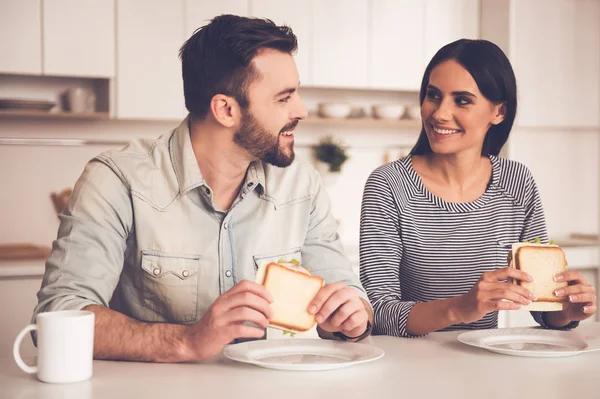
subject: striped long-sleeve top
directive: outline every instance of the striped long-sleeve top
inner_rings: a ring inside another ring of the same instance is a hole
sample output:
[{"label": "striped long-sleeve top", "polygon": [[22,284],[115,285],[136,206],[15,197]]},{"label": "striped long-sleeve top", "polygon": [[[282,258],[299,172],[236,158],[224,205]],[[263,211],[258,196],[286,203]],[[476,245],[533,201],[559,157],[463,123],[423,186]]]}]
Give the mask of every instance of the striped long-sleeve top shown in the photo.
[{"label": "striped long-sleeve top", "polygon": [[[407,318],[415,303],[457,296],[468,292],[484,272],[490,271],[507,266],[507,256],[512,243],[539,238],[544,242],[548,240],[542,205],[535,182],[529,170],[523,165],[517,162],[491,156],[492,176],[485,193],[475,201],[466,203],[447,202],[429,192],[412,166],[412,158],[408,156],[394,162],[381,166],[372,173],[366,183],[362,203],[360,233],[360,278],[373,306],[375,319],[374,334],[410,337],[406,329]],[[450,326],[444,330],[497,328],[498,312],[492,312],[476,322]]]}]

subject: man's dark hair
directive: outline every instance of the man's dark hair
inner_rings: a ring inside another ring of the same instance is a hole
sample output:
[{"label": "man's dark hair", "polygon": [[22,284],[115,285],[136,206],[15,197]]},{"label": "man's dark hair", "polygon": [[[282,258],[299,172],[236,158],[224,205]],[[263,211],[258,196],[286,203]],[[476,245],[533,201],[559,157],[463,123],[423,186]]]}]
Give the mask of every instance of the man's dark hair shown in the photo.
[{"label": "man's dark hair", "polygon": [[208,114],[212,97],[218,93],[234,97],[241,107],[245,109],[250,105],[246,94],[248,87],[257,76],[257,72],[251,62],[261,49],[269,48],[292,54],[297,48],[297,39],[290,27],[284,26],[277,26],[269,19],[250,18],[231,15],[221,15],[216,17],[208,24],[198,29],[194,33],[182,46],[179,53],[182,64],[185,102],[186,108],[193,116],[202,119]]}]

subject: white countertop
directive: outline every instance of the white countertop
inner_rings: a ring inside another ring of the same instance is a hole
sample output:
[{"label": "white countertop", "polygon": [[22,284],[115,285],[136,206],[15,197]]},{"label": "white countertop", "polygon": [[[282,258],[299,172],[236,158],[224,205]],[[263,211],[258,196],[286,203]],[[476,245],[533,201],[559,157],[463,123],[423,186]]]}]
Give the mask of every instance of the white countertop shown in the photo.
[{"label": "white countertop", "polygon": [[44,275],[45,267],[45,259],[25,259],[21,260],[0,260],[0,278],[22,278],[41,277]]},{"label": "white countertop", "polygon": [[[145,399],[160,398],[184,399],[189,398],[276,398],[280,399],[395,398],[482,398],[489,399],[500,398],[555,399],[574,398],[583,399],[600,397],[600,384],[597,375],[600,365],[600,351],[560,358],[530,358],[501,355],[465,345],[456,340],[458,332],[432,333],[424,338],[409,339],[386,337],[372,337],[367,341],[385,350],[386,355],[382,359],[369,363],[338,370],[315,372],[276,371],[239,363],[220,357],[208,363],[166,364],[102,361],[94,361],[94,374],[91,380],[78,384],[57,385],[38,382],[35,378],[20,371],[11,358],[0,359],[0,398],[38,399],[57,398],[141,398]],[[600,322],[581,326],[578,330],[587,336],[600,337]]]}]

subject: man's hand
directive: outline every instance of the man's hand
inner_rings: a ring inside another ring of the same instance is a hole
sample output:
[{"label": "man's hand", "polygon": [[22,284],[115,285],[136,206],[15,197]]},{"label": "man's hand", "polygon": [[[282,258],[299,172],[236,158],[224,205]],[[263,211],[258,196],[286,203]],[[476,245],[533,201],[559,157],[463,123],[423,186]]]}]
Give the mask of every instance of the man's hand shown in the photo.
[{"label": "man's hand", "polygon": [[325,285],[319,292],[309,306],[308,311],[312,314],[316,314],[316,320],[320,328],[329,332],[340,332],[349,337],[356,337],[366,332],[369,315],[364,304],[355,289],[352,288],[341,282]]},{"label": "man's hand", "polygon": [[[211,306],[202,318],[197,323],[187,326],[184,333],[182,356],[188,360],[206,360],[215,356],[228,344],[237,338],[261,338],[264,334],[264,330],[269,324],[268,320],[272,315],[270,304],[273,300],[271,295],[263,286],[250,281],[242,281],[218,298]],[[243,324],[247,322],[251,322],[263,327],[259,328]]]}]

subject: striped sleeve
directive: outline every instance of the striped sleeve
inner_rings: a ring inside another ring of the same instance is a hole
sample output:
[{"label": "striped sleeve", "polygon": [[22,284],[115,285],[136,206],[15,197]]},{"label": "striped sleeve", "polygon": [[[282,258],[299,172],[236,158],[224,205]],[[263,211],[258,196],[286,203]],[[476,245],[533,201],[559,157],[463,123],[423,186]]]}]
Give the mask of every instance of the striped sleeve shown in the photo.
[{"label": "striped sleeve", "polygon": [[525,217],[523,229],[521,234],[520,241],[531,240],[538,238],[540,238],[542,243],[548,243],[549,241],[541,199],[536,184],[530,171],[525,168],[526,172],[526,175],[524,191],[524,199]]},{"label": "striped sleeve", "polygon": [[[408,337],[406,326],[409,313],[416,302],[402,300],[400,280],[400,267],[403,249],[399,221],[399,210],[386,177],[383,173],[383,169],[377,169],[371,175],[366,183],[363,196],[360,223],[360,278],[363,286],[367,292],[374,311],[374,327],[373,334]],[[390,174],[389,178],[399,178]]]}]

